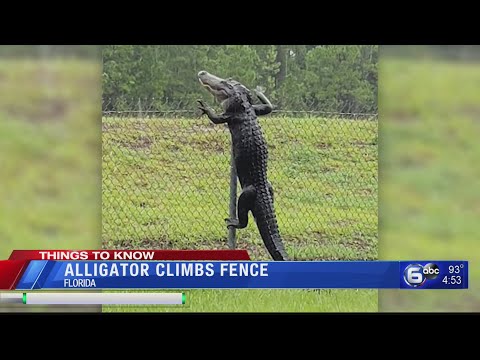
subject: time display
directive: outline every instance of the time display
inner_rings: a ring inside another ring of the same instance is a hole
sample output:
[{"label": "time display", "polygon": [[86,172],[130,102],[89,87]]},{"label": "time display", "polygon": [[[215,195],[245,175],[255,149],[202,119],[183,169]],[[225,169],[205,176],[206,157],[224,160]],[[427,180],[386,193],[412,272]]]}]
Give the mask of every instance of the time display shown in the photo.
[{"label": "time display", "polygon": [[460,275],[445,275],[442,280],[442,284],[443,283],[446,285],[458,285],[462,284],[462,276]]}]

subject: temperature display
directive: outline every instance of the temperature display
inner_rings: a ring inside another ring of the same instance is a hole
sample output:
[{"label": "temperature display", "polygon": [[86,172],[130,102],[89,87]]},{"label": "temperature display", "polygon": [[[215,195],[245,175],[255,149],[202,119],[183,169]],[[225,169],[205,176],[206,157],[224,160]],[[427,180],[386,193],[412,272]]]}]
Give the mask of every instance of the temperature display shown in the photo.
[{"label": "temperature display", "polygon": [[456,265],[452,265],[448,266],[448,270],[449,274],[461,274],[459,273],[463,272],[464,266],[463,262],[462,264]]}]

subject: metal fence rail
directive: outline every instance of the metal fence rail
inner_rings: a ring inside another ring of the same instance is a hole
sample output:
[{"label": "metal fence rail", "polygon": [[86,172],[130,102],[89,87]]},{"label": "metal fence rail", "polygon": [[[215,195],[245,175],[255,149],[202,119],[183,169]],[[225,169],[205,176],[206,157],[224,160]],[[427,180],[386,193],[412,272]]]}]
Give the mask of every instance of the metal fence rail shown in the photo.
[{"label": "metal fence rail", "polygon": [[[248,249],[254,259],[269,259],[252,218],[247,228],[229,232],[223,220],[233,213],[237,193],[236,178],[231,171],[230,135],[225,125],[213,125],[206,117],[198,118],[186,117],[186,111],[166,113],[133,110],[129,111],[104,111],[102,125],[103,153],[103,239],[105,248],[212,249],[234,247]],[[311,112],[306,116],[283,111],[259,119],[269,147],[269,161],[268,176],[275,193],[275,208],[280,230],[288,251],[294,259],[377,259],[377,226],[377,124],[377,114],[358,114],[352,117],[341,114],[322,115]]]}]

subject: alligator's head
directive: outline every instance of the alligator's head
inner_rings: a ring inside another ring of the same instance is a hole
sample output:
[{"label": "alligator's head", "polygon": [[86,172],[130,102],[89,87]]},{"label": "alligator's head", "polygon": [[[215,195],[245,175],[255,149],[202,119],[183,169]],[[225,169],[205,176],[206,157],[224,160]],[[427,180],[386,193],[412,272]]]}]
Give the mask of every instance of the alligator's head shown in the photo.
[{"label": "alligator's head", "polygon": [[203,87],[205,87],[222,105],[225,111],[237,111],[239,106],[246,102],[251,103],[251,94],[248,88],[237,81],[230,78],[226,79],[223,79],[207,72],[208,71],[200,71],[198,74],[198,78]]}]

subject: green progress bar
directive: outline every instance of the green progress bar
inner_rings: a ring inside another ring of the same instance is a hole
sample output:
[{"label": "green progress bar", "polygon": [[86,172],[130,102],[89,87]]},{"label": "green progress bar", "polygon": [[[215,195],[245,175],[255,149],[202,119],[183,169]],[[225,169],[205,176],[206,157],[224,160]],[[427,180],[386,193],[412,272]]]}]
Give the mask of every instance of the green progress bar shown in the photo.
[{"label": "green progress bar", "polygon": [[95,304],[100,305],[109,304],[116,304],[120,305],[124,304],[139,305],[178,305],[186,303],[186,293],[114,293],[104,292],[100,293],[86,292],[85,293],[73,291],[60,293],[50,292],[31,292],[27,293],[23,292],[0,292],[0,304],[5,303],[12,303],[30,305],[90,305]]}]

